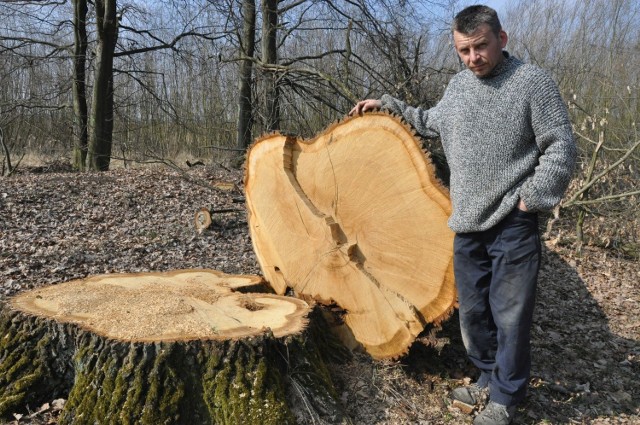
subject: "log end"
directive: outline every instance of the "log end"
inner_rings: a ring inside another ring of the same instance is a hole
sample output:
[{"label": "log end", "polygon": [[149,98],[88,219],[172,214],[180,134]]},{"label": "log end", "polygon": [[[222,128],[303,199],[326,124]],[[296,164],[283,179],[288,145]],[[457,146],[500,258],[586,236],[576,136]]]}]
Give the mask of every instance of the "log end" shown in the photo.
[{"label": "log end", "polygon": [[403,355],[427,323],[439,323],[450,315],[456,299],[452,265],[454,235],[447,225],[451,207],[448,190],[436,176],[434,165],[424,154],[415,131],[399,118],[383,111],[347,118],[332,125],[310,141],[278,134],[263,136],[248,151],[245,181],[249,228],[255,253],[264,275],[276,293],[283,294],[290,288],[297,294],[325,304],[334,303],[345,311],[344,320],[355,339],[375,358],[395,358]]}]

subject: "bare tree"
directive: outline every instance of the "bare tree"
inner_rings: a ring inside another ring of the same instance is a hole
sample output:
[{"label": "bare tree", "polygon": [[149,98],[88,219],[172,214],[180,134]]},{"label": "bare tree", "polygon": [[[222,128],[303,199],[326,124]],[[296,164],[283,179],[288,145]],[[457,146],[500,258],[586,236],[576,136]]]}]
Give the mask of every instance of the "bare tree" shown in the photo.
[{"label": "bare tree", "polygon": [[[81,170],[83,161],[83,103],[87,104],[89,144],[87,166],[93,169],[107,169],[114,142],[124,158],[126,150],[134,146],[147,152],[182,138],[197,150],[199,138],[206,144],[238,148],[240,135],[244,135],[243,145],[250,143],[252,130],[263,132],[284,126],[285,130],[309,135],[343,114],[350,104],[366,92],[405,91],[424,93],[425,82],[437,87],[437,79],[420,77],[430,38],[420,35],[420,43],[410,43],[415,32],[393,33],[405,26],[412,28],[426,27],[409,21],[415,10],[405,4],[391,14],[393,4],[377,0],[341,2],[334,7],[325,2],[303,0],[263,1],[254,13],[265,34],[251,55],[251,46],[242,40],[245,13],[241,13],[241,1],[192,0],[182,3],[149,4],[133,0],[125,4],[103,0],[82,10],[84,0],[73,0],[74,26],[67,25],[70,37],[57,43],[51,54],[69,66],[69,75],[76,75],[66,81],[60,79],[64,72],[44,83],[55,91],[67,86],[69,90],[59,92],[66,102],[55,105],[63,110],[73,103],[73,129],[74,165]],[[112,16],[115,4],[123,16],[112,36],[116,44],[106,42],[104,24],[116,20],[97,17],[107,10]],[[398,61],[406,53],[410,59],[400,73],[382,56],[392,44]],[[82,100],[82,81],[95,97]],[[23,18],[31,23],[40,20],[45,11]],[[103,47],[113,46],[113,58],[106,57]],[[52,27],[64,22],[64,17],[49,20]],[[375,39],[384,40],[390,36],[393,40],[376,46]],[[251,69],[259,69],[259,78],[254,82]],[[111,61],[112,74],[105,71],[106,61]],[[163,146],[156,154],[168,154]],[[86,33],[82,34],[82,22],[86,23]],[[234,66],[224,59],[233,57]],[[93,70],[82,76],[82,70]],[[229,90],[235,86],[240,92]]]},{"label": "bare tree", "polygon": [[[4,155],[4,160],[2,166],[2,172],[0,175],[4,176],[5,175],[9,175],[13,172],[13,168],[11,160],[11,157],[9,149],[6,144],[4,138],[4,132],[0,126],[0,145],[2,148]],[[5,171],[5,163],[6,165],[6,174]]]},{"label": "bare tree", "polygon": [[262,54],[263,74],[265,86],[264,94],[265,116],[265,126],[267,131],[272,131],[280,128],[279,87],[278,74],[273,67],[268,66],[277,64],[277,39],[278,17],[278,0],[262,0]]},{"label": "bare tree", "polygon": [[17,1],[9,3],[0,3],[0,87],[0,116],[5,135],[5,141],[13,154],[25,154],[25,146],[29,146],[32,150],[50,154],[54,152],[59,153],[65,151],[64,142],[70,138],[69,116],[67,112],[67,95],[69,85],[56,81],[56,76],[67,73],[67,64],[64,56],[70,45],[66,37],[71,27],[60,18],[64,15],[65,2],[33,1]]},{"label": "bare tree", "polygon": [[116,0],[96,0],[95,4],[98,41],[96,49],[96,59],[91,116],[92,131],[89,143],[89,150],[87,159],[89,168],[93,170],[108,170],[110,161],[112,146],[114,92],[113,77],[113,62],[118,33],[118,18],[116,12]]},{"label": "bare tree", "polygon": [[[239,90],[238,108],[237,141],[237,148],[244,149],[248,147],[252,140],[251,125],[252,127],[252,85],[253,63],[250,59],[243,59],[240,63],[238,92]],[[255,0],[243,0],[241,15],[243,19],[242,33],[240,41],[240,48],[241,56],[248,58],[253,58],[255,46],[256,11]]]},{"label": "bare tree", "polygon": [[73,74],[73,98],[74,120],[74,128],[73,165],[75,169],[82,171],[85,169],[86,163],[88,144],[88,111],[86,89],[86,70],[88,41],[87,34],[87,0],[73,0],[74,13],[73,18],[74,27]]}]

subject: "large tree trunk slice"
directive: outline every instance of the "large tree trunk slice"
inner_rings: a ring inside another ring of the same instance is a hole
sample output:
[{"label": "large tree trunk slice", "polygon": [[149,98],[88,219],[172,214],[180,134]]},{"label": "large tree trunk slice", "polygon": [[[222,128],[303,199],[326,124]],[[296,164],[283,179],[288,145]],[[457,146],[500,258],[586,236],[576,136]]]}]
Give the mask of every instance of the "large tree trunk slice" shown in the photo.
[{"label": "large tree trunk slice", "polygon": [[335,302],[346,311],[345,320],[356,338],[372,356],[379,358],[398,357],[404,353],[427,323],[438,323],[450,315],[456,299],[452,266],[453,232],[446,226],[451,207],[448,192],[435,176],[435,169],[420,149],[418,140],[413,131],[398,119],[385,113],[373,113],[348,119],[332,126],[310,142],[278,134],[267,136],[257,141],[248,153],[245,185],[250,230],[255,252],[265,277],[279,295],[291,288],[298,294],[327,304]]},{"label": "large tree trunk slice", "polygon": [[[319,416],[330,421],[339,420],[341,413],[331,381],[308,326],[310,309],[303,300],[263,293],[247,294],[237,290],[260,285],[261,277],[228,275],[210,270],[180,270],[175,272],[102,275],[30,291],[10,299],[0,315],[0,417],[5,417],[26,404],[33,406],[55,397],[68,398],[59,423],[99,423],[270,424],[295,423],[295,400],[303,397]],[[294,385],[305,390],[292,395],[290,388]]]}]

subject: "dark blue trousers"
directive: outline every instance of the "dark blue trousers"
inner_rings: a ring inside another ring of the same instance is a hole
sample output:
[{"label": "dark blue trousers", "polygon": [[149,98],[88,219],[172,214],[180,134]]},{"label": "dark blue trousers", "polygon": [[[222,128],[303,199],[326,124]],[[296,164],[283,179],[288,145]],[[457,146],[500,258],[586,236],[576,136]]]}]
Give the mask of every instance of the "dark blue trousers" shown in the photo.
[{"label": "dark blue trousers", "polygon": [[514,209],[505,219],[489,230],[478,232],[456,234],[454,241],[454,270],[459,300],[459,312],[462,337],[469,358],[481,371],[478,385],[490,387],[490,400],[510,407],[522,401],[526,393],[531,368],[530,337],[541,252],[537,214]]}]

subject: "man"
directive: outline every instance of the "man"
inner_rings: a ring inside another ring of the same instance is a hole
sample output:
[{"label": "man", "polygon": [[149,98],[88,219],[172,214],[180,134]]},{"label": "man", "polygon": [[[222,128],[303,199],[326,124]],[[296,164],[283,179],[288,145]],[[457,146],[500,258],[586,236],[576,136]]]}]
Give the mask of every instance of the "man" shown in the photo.
[{"label": "man", "polygon": [[488,391],[489,402],[484,410],[475,417],[474,425],[508,424],[512,421],[516,406],[525,397],[530,371],[530,335],[537,278],[541,255],[537,212],[551,209],[559,203],[570,181],[576,158],[576,149],[566,108],[555,83],[546,73],[533,65],[525,64],[504,51],[508,38],[494,9],[476,4],[464,9],[455,17],[452,27],[455,49],[467,68],[453,77],[439,103],[429,110],[414,108],[388,95],[359,102],[349,114],[356,114],[380,107],[400,115],[426,137],[440,136],[450,169],[450,194],[453,208],[448,224],[456,234],[454,241],[454,270],[458,294],[461,332],[469,358],[480,370],[479,380],[470,386],[453,389],[452,397],[469,404],[478,404]]}]

